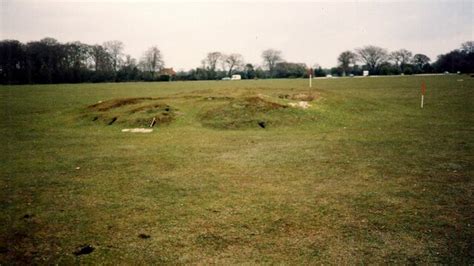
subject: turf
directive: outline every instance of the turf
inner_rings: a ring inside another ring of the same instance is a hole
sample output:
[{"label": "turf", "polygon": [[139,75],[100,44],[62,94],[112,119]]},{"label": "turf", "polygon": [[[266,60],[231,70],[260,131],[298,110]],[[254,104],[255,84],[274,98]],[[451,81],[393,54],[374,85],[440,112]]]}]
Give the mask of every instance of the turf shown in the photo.
[{"label": "turf", "polygon": [[[473,236],[473,100],[474,78],[452,76],[321,79],[313,81],[313,88],[309,89],[306,80],[278,80],[54,85],[0,86],[1,149],[0,180],[0,264],[22,263],[51,264],[89,263],[230,264],[240,263],[259,264],[332,264],[427,263],[472,264],[474,255]],[[152,117],[160,117],[152,133],[123,133],[122,128],[147,125]],[[296,95],[311,95],[309,109],[290,108],[289,103],[300,100]],[[420,108],[420,84],[426,81],[427,89],[424,109]],[[117,117],[117,121],[108,126],[112,117]]]}]

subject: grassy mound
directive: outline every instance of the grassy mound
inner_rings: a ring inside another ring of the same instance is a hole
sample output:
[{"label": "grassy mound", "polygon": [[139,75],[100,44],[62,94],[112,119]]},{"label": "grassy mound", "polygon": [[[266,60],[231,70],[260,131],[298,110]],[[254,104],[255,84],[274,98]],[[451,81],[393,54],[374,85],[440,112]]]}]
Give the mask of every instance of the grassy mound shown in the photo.
[{"label": "grassy mound", "polygon": [[101,102],[88,106],[85,114],[84,115],[85,119],[92,121],[96,123],[101,123],[105,125],[119,124],[132,127],[142,127],[157,126],[170,123],[175,119],[176,113],[175,114],[176,109],[162,102],[158,99],[152,98],[120,98]]},{"label": "grassy mound", "polygon": [[219,129],[234,129],[257,128],[264,128],[282,125],[291,125],[300,122],[306,118],[308,118],[308,114],[303,111],[294,109],[286,105],[275,102],[259,96],[253,96],[255,97],[238,98],[203,112],[200,117],[201,122],[204,126]]}]

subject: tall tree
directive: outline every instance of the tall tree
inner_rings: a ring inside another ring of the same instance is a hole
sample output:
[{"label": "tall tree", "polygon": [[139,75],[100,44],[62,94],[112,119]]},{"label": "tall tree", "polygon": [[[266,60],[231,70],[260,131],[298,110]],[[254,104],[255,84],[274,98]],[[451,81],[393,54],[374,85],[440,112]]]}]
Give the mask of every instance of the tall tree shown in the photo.
[{"label": "tall tree", "polygon": [[338,60],[339,64],[343,71],[343,76],[346,76],[346,73],[350,70],[350,66],[354,64],[356,64],[355,63],[357,56],[356,54],[350,51],[344,51],[339,55]]},{"label": "tall tree", "polygon": [[415,54],[412,60],[412,62],[418,70],[419,71],[423,71],[423,69],[425,69],[428,64],[429,66],[430,59],[429,57],[423,54]]},{"label": "tall tree", "polygon": [[306,64],[302,63],[280,62],[278,62],[275,66],[275,77],[280,78],[297,78],[304,77],[304,76],[307,72],[307,68]]},{"label": "tall tree", "polygon": [[88,72],[87,65],[91,56],[90,50],[88,45],[78,42],[65,43],[67,44],[62,45],[64,50],[65,60],[64,58],[62,69],[65,73],[64,79],[70,82],[83,82],[83,76]]},{"label": "tall tree", "polygon": [[163,58],[161,52],[156,45],[148,49],[144,54],[142,59],[141,64],[144,70],[150,72],[152,76],[153,79],[155,74],[155,73],[159,71],[164,67],[164,63]]},{"label": "tall tree", "polygon": [[4,40],[0,42],[0,83],[4,84],[11,83],[20,83],[25,82],[25,77],[26,59],[25,46],[18,41],[14,40]]},{"label": "tall tree", "polygon": [[54,38],[45,38],[41,40],[27,43],[26,47],[27,63],[27,75],[29,81],[40,83],[54,83],[64,81],[60,79],[61,75],[60,72],[62,71],[61,64],[64,59],[64,47],[58,43]]},{"label": "tall tree", "polygon": [[118,71],[123,61],[123,54],[124,44],[120,41],[115,40],[111,41],[108,41],[103,44],[103,46],[112,59],[112,64],[114,71]]},{"label": "tall tree", "polygon": [[399,49],[401,50],[394,51],[390,53],[389,58],[394,61],[395,64],[403,73],[405,65],[407,65],[412,59],[412,53],[409,51],[405,49]]},{"label": "tall tree", "polygon": [[90,49],[91,57],[93,62],[93,66],[95,71],[104,71],[102,72],[108,71],[112,71],[113,69],[113,61],[110,55],[103,46],[99,45],[94,45],[90,47]]},{"label": "tall tree", "polygon": [[120,81],[125,81],[138,80],[139,78],[139,71],[137,67],[136,59],[133,58],[129,55],[125,55],[125,60],[123,65],[117,73],[117,80]]},{"label": "tall tree", "polygon": [[381,64],[387,61],[388,57],[388,53],[386,49],[379,47],[371,45],[369,45],[362,48],[360,48],[356,49],[357,54],[359,55],[359,59],[366,64],[371,72],[377,72],[378,69]]},{"label": "tall tree", "polygon": [[223,56],[222,53],[218,52],[209,52],[203,60],[202,59],[203,68],[207,69],[208,73],[208,77],[211,79],[215,79],[216,75],[217,65],[220,60],[222,60]]},{"label": "tall tree", "polygon": [[446,54],[439,55],[437,60],[434,65],[437,71],[441,72],[448,71],[454,73],[458,71],[465,73],[474,73],[474,54],[473,49],[474,47],[472,42],[467,42],[462,44],[460,48],[452,51]]},{"label": "tall tree", "polygon": [[263,51],[261,56],[263,60],[265,65],[269,71],[271,77],[273,77],[275,70],[276,64],[283,61],[282,56],[282,52],[278,50],[270,49],[266,49],[268,50]]},{"label": "tall tree", "polygon": [[227,76],[231,76],[234,70],[239,68],[242,67],[242,66],[244,62],[243,57],[241,54],[233,53],[229,55],[223,55],[223,64],[226,69],[228,69],[227,72]]},{"label": "tall tree", "polygon": [[253,65],[249,63],[247,64],[246,64],[244,68],[244,72],[246,77],[246,79],[254,79],[256,76],[255,70]]}]

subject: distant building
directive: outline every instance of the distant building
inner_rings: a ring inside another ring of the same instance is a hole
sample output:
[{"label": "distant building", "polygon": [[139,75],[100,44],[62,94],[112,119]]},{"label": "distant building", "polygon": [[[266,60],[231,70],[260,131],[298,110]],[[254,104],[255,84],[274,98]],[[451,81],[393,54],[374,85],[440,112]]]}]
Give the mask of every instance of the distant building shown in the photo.
[{"label": "distant building", "polygon": [[164,81],[165,80],[172,81],[176,76],[176,72],[172,69],[174,68],[164,68],[159,71],[160,80]]},{"label": "distant building", "polygon": [[165,68],[161,69],[161,70],[159,74],[161,75],[176,76],[176,72],[172,69],[174,68]]},{"label": "distant building", "polygon": [[368,70],[364,70],[363,72],[363,76],[369,76],[369,71]]}]

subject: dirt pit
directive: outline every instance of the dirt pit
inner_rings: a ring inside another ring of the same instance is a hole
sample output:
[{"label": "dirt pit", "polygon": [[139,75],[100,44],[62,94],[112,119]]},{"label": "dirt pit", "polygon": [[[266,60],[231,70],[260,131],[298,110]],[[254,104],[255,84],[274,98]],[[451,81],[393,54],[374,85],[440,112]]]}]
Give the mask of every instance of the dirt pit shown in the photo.
[{"label": "dirt pit", "polygon": [[294,94],[281,94],[277,96],[281,99],[286,99],[300,101],[304,101],[308,102],[317,99],[318,95],[314,93],[298,93]]},{"label": "dirt pit", "polygon": [[142,97],[140,98],[124,98],[101,101],[95,104],[87,106],[86,110],[84,111],[83,118],[94,123],[111,126],[112,125],[119,125],[136,128],[146,128],[159,126],[168,124],[174,121],[177,109],[161,101],[161,99],[148,97]]}]

